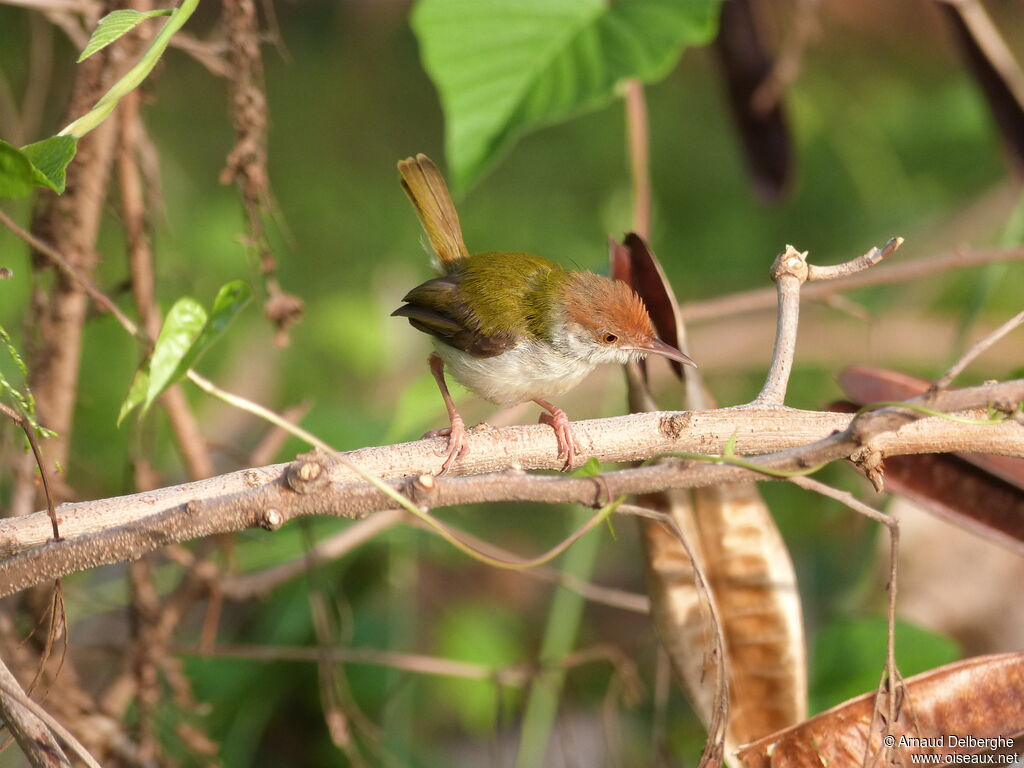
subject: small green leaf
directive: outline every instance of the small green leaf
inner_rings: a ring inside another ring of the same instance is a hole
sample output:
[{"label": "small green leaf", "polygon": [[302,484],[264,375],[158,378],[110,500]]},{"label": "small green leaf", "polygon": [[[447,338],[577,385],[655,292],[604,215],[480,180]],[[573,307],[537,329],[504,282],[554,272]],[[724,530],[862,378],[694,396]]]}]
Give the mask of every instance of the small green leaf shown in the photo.
[{"label": "small green leaf", "polygon": [[33,166],[35,183],[40,186],[45,186],[60,194],[64,192],[66,181],[66,168],[76,154],[77,146],[77,139],[73,136],[66,135],[53,137],[25,146],[21,150]]},{"label": "small green leaf", "polygon": [[118,418],[118,425],[141,402],[144,414],[156,399],[169,387],[181,379],[207,349],[226,329],[237,314],[251,298],[251,289],[245,281],[231,281],[222,287],[215,298],[211,315],[192,297],[183,297],[176,302],[169,312],[150,358],[141,365],[136,373]]},{"label": "small green leaf", "polygon": [[204,327],[201,335],[183,362],[182,373],[193,365],[212,343],[222,335],[237,314],[248,302],[251,298],[251,289],[245,281],[237,280],[228,283],[221,287],[214,301],[212,312],[209,319]]},{"label": "small green leaf", "polygon": [[149,370],[149,380],[143,407],[144,412],[150,407],[155,399],[189,370],[186,359],[207,323],[207,313],[200,303],[191,297],[183,297],[174,304],[168,314],[150,359]]},{"label": "small green leaf", "polygon": [[35,183],[34,169],[31,162],[24,153],[6,142],[0,140],[0,197],[7,198],[23,198],[29,195]]},{"label": "small green leaf", "polygon": [[78,59],[79,63],[118,39],[146,19],[161,16],[170,16],[174,10],[156,10],[143,12],[127,9],[113,11],[100,19],[90,40]]},{"label": "small green leaf", "polygon": [[204,331],[204,337],[210,335],[209,341],[212,341],[226,329],[240,310],[248,303],[252,295],[251,289],[245,281],[237,280],[223,285],[215,298],[208,326],[209,334]]},{"label": "small green leaf", "polygon": [[420,0],[413,11],[412,24],[420,43],[424,66],[439,92],[445,116],[445,144],[455,186],[463,188],[525,132],[609,104],[622,81],[635,77],[645,82],[657,81],[671,70],[686,45],[704,43],[714,38],[719,0]]},{"label": "small green leaf", "polygon": [[571,473],[572,476],[583,477],[594,477],[600,475],[602,471],[602,465],[600,461],[597,457],[589,457],[585,463],[574,469]]},{"label": "small green leaf", "polygon": [[119,427],[127,415],[136,407],[145,401],[149,386],[149,360],[147,359],[140,364],[135,373],[127,395],[121,406],[117,421],[117,426]]}]

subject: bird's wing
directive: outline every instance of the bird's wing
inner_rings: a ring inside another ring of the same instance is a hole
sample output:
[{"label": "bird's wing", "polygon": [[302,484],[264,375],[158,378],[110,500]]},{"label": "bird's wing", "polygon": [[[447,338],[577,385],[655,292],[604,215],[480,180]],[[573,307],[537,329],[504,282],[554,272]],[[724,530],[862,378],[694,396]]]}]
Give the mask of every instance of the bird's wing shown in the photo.
[{"label": "bird's wing", "polygon": [[502,332],[487,334],[483,332],[474,314],[460,298],[455,278],[450,275],[430,280],[411,290],[404,298],[405,304],[391,315],[406,317],[414,328],[431,335],[448,345],[478,357],[491,357],[500,354],[514,345],[511,333]]}]

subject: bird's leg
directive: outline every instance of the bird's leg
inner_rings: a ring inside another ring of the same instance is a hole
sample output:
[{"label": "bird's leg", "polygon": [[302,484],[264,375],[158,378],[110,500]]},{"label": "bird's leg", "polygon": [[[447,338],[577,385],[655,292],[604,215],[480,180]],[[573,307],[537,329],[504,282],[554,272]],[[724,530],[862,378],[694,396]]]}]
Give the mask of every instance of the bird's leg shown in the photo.
[{"label": "bird's leg", "polygon": [[554,429],[558,443],[558,455],[565,455],[566,461],[562,471],[570,471],[574,466],[576,453],[569,419],[566,413],[560,408],[545,400],[537,398],[533,401],[549,412],[541,414],[539,421],[549,425]]},{"label": "bird's leg", "polygon": [[428,361],[431,372],[436,380],[447,410],[451,426],[446,428],[431,431],[423,435],[423,438],[445,436],[449,437],[446,459],[437,475],[442,475],[447,473],[451,468],[455,460],[468,452],[468,447],[465,443],[466,432],[463,419],[457,411],[453,400],[448,389],[444,375],[444,362],[437,354],[431,354]]}]

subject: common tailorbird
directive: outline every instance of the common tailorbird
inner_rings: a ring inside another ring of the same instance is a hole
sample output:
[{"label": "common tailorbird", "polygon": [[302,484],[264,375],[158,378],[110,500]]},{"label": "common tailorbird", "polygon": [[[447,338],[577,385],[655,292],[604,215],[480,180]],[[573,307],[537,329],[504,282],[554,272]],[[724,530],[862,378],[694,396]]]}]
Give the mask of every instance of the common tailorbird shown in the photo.
[{"label": "common tailorbird", "polygon": [[545,258],[528,253],[506,252],[470,253],[464,243],[459,220],[442,174],[427,156],[420,154],[398,162],[402,187],[410,198],[443,274],[409,291],[393,315],[406,317],[414,328],[431,335],[435,352],[428,361],[447,408],[451,427],[431,432],[426,436],[448,435],[449,441],[441,475],[449,471],[456,459],[466,451],[466,429],[450,395],[444,376],[445,364],[457,381],[492,403],[508,406],[531,400],[547,411],[540,419],[554,428],[560,456],[565,455],[565,469],[573,468],[576,453],[569,419],[564,411],[546,399],[569,391],[600,363],[625,363],[653,354],[696,366],[688,356],[658,338],[642,300],[626,283],[583,270],[568,270]]}]

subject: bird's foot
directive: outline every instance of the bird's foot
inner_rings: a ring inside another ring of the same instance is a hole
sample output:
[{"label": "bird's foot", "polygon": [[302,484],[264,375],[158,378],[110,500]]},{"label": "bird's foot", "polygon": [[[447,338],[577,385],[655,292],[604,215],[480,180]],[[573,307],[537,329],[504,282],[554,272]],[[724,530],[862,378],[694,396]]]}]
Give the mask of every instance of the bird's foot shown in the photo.
[{"label": "bird's foot", "polygon": [[558,456],[565,455],[565,463],[562,468],[563,472],[571,471],[575,465],[576,453],[571,425],[567,414],[560,408],[552,407],[550,413],[542,413],[538,422],[547,424],[554,429],[558,444]]},{"label": "bird's foot", "polygon": [[465,440],[467,432],[462,418],[457,415],[453,419],[450,427],[432,430],[424,434],[421,439],[440,437],[448,437],[448,444],[446,450],[446,458],[437,474],[439,476],[448,474],[456,459],[468,453],[469,449]]}]

